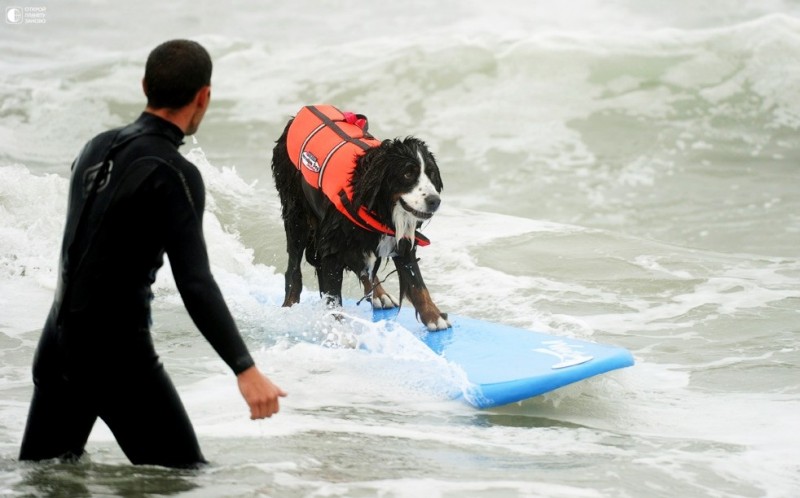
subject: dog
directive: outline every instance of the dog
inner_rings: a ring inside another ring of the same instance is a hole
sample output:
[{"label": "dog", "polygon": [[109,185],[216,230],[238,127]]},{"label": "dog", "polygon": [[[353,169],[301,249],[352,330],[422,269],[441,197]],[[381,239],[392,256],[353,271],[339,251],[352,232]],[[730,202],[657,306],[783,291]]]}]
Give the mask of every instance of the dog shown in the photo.
[{"label": "dog", "polygon": [[[440,208],[443,185],[437,163],[424,142],[414,137],[380,141],[369,134],[366,116],[341,111],[330,105],[304,106],[288,123],[274,146],[271,166],[276,188],[280,198],[287,243],[288,263],[285,275],[285,308],[299,302],[302,289],[301,264],[304,252],[307,261],[316,269],[320,292],[332,307],[341,306],[343,274],[346,269],[358,275],[367,299],[378,309],[398,307],[406,297],[414,306],[418,319],[431,331],[445,330],[451,326],[446,313],[442,313],[432,300],[419,269],[416,247],[430,242],[416,230]],[[379,266],[391,257],[399,274],[400,302],[385,291],[377,277]]]}]

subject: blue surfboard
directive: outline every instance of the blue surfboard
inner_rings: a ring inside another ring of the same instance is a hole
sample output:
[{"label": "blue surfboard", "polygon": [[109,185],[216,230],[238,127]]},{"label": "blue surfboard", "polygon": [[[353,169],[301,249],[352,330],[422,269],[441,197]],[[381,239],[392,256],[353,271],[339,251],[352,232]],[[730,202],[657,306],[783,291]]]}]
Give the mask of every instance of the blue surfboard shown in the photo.
[{"label": "blue surfboard", "polygon": [[633,354],[623,348],[526,330],[506,325],[449,314],[452,327],[444,331],[430,332],[418,321],[412,308],[406,307],[400,309],[374,310],[372,319],[376,322],[386,320],[388,324],[397,323],[413,333],[435,352],[462,369],[471,384],[471,390],[464,395],[468,402],[478,408],[494,407],[524,400],[599,374],[634,365]]}]

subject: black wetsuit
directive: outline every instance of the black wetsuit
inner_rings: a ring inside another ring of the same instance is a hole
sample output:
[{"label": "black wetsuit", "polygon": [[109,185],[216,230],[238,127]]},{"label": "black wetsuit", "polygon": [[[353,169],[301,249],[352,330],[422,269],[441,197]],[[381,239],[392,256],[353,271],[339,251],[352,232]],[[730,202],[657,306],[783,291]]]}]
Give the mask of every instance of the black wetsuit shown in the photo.
[{"label": "black wetsuit", "polygon": [[97,416],[104,420],[132,463],[188,467],[204,462],[192,425],[177,394],[154,349],[150,333],[151,286],[167,252],[176,284],[191,318],[208,341],[236,375],[254,364],[210,271],[202,227],[205,191],[199,171],[177,151],[184,135],[178,127],[152,114],[144,113],[128,127],[105,132],[88,143],[73,164],[68,211],[61,257],[58,289],[36,352],[33,368],[34,392],[19,459],[30,460],[80,456]]}]

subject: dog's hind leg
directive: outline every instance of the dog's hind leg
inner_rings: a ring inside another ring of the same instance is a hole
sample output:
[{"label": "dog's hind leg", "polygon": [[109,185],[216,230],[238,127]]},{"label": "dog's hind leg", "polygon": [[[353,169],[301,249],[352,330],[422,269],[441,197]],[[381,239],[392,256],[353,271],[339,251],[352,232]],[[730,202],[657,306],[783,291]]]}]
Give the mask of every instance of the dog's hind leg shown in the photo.
[{"label": "dog's hind leg", "polygon": [[304,252],[308,244],[310,227],[304,217],[295,216],[284,220],[287,242],[288,263],[285,275],[285,298],[282,306],[288,307],[299,302],[302,289],[302,276],[301,265]]}]

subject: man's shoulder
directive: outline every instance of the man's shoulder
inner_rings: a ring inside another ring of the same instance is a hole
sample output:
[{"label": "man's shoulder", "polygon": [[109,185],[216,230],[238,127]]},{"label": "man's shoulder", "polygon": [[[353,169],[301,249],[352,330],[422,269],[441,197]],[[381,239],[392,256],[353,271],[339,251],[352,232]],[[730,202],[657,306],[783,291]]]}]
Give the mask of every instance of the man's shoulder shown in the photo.
[{"label": "man's shoulder", "polygon": [[155,176],[173,184],[179,184],[181,188],[193,192],[203,192],[205,188],[200,170],[196,166],[177,151],[167,157],[162,156],[157,159],[158,165],[155,171]]},{"label": "man's shoulder", "polygon": [[196,165],[190,161],[178,151],[174,150],[168,157],[163,157],[164,161],[169,167],[173,171],[177,174],[195,179],[201,179],[201,175],[200,171]]},{"label": "man's shoulder", "polygon": [[91,139],[86,142],[75,157],[71,167],[72,171],[84,169],[101,161],[109,152],[115,138],[122,127],[119,127],[102,132],[96,135]]}]

